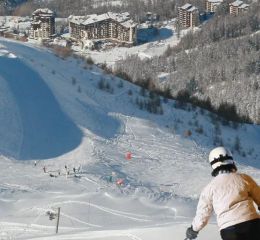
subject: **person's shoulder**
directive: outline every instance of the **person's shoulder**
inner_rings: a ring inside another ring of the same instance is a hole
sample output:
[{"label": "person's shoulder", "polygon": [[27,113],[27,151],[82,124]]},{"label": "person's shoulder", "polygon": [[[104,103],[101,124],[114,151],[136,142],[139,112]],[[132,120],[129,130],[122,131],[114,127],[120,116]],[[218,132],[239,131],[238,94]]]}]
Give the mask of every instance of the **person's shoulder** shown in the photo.
[{"label": "person's shoulder", "polygon": [[242,178],[248,183],[255,183],[255,181],[252,177],[247,174],[243,173],[239,173],[238,173],[240,177],[241,175],[241,179]]},{"label": "person's shoulder", "polygon": [[252,177],[245,173],[236,173],[237,175],[245,179],[252,179]]}]

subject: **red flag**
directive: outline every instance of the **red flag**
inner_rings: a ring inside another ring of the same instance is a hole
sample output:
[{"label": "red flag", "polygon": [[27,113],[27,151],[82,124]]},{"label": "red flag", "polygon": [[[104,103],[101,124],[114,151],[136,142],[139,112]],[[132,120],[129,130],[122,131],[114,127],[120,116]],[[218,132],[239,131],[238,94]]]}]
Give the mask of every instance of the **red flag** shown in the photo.
[{"label": "red flag", "polygon": [[131,160],[132,156],[131,152],[127,152],[125,157],[126,159],[127,160]]}]

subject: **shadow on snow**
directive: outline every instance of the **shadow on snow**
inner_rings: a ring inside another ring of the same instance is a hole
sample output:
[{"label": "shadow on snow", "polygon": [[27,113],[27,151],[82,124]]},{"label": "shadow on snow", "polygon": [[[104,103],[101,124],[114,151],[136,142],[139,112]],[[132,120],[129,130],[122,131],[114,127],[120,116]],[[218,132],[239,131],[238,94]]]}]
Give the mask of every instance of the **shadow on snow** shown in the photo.
[{"label": "shadow on snow", "polygon": [[162,28],[158,29],[153,27],[151,28],[142,28],[138,29],[137,38],[138,45],[141,44],[145,43],[158,41],[163,40],[165,40],[173,36],[173,32],[171,29],[167,28]]},{"label": "shadow on snow", "polygon": [[58,156],[75,149],[81,142],[83,135],[81,131],[62,110],[60,106],[57,102],[51,91],[40,76],[34,71],[17,58],[0,58],[0,75],[5,79],[18,107],[20,115],[23,133],[22,134],[22,143],[20,153],[18,158],[22,160],[39,159],[46,159]]},{"label": "shadow on snow", "polygon": [[114,138],[116,133],[120,130],[121,126],[121,125],[120,121],[112,116],[109,116],[107,111],[104,109],[98,107],[94,107],[90,105],[92,104],[85,103],[79,99],[77,99],[78,102],[83,109],[86,117],[80,124],[92,132],[99,136],[103,138],[108,139]]}]

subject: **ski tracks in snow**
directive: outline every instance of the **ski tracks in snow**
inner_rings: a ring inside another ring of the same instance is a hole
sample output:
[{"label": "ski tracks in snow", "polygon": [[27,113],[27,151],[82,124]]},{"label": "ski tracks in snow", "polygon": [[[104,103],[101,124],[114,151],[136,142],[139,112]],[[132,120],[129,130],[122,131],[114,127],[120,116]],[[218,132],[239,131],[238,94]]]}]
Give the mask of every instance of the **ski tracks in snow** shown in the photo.
[{"label": "ski tracks in snow", "polygon": [[120,230],[117,231],[115,230],[111,231],[106,231],[90,232],[86,232],[71,234],[66,234],[66,236],[62,235],[56,235],[56,236],[33,238],[36,240],[58,240],[60,239],[65,240],[63,239],[78,240],[97,239],[103,240],[107,239],[112,240],[143,240],[143,239],[129,232],[125,232]]},{"label": "ski tracks in snow", "polygon": [[133,240],[141,240],[143,239],[139,237],[130,233],[127,233],[126,236]]},{"label": "ski tracks in snow", "polygon": [[95,204],[90,202],[76,201],[64,201],[66,202],[61,202],[53,204],[52,206],[60,205],[65,204],[74,204],[85,205],[93,207],[107,213],[118,216],[124,218],[130,219],[134,221],[141,222],[148,222],[152,221],[149,219],[145,219],[145,218],[149,218],[148,216],[137,214],[121,211],[109,208]]}]

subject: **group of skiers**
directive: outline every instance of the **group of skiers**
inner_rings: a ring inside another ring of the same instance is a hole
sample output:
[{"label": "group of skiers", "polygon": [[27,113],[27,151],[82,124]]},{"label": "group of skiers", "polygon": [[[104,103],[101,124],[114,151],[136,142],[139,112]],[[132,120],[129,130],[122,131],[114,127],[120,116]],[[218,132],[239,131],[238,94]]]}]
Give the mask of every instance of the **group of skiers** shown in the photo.
[{"label": "group of skiers", "polygon": [[[76,176],[76,174],[80,173],[80,170],[81,166],[80,166],[77,168],[73,167],[72,169],[72,173],[69,169],[67,165],[65,165],[64,168],[65,170],[65,174],[67,178],[70,174],[74,174],[72,175]],[[45,173],[49,173],[49,176],[52,177],[57,177],[61,175],[61,170],[56,171],[57,174],[53,174],[52,172],[47,172],[47,170],[46,166],[43,166],[43,172]],[[37,163],[36,164],[36,160],[34,163],[35,167]]]},{"label": "group of skiers", "polygon": [[208,222],[212,212],[214,210],[217,218],[217,222],[220,230],[220,234],[223,240],[260,240],[260,216],[258,210],[260,210],[260,188],[254,180],[250,176],[238,172],[235,162],[231,153],[226,147],[217,147],[210,152],[209,157],[209,162],[212,168],[212,176],[214,177],[208,185],[203,189],[198,202],[196,215],[191,225],[186,232],[186,239],[193,239],[197,238],[199,232]]}]

